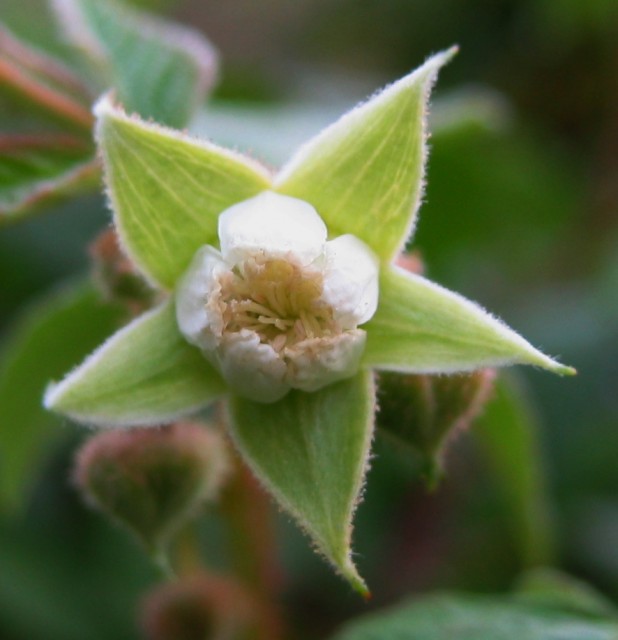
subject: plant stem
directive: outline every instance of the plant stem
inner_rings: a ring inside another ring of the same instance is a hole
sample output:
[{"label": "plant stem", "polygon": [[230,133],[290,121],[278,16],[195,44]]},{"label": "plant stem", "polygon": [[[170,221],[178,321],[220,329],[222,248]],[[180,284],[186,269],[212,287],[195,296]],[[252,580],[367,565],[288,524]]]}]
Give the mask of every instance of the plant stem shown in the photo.
[{"label": "plant stem", "polygon": [[284,625],[281,611],[277,601],[282,581],[282,573],[279,565],[276,551],[275,528],[272,508],[268,497],[245,466],[235,457],[235,472],[229,482],[221,498],[221,511],[227,522],[230,532],[231,550],[237,573],[252,590],[260,608],[259,627],[255,636],[260,640],[279,640],[284,637]]}]

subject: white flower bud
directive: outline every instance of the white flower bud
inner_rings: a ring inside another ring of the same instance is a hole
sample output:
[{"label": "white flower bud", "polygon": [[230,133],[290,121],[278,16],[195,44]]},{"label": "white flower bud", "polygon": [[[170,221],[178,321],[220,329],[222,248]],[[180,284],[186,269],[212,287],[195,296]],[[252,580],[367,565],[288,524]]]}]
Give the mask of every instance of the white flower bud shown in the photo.
[{"label": "white flower bud", "polygon": [[365,332],[357,327],[374,316],[378,300],[378,261],[372,251],[356,237],[348,234],[327,242],[325,225],[313,207],[304,201],[270,192],[265,193],[233,206],[221,214],[219,224],[220,252],[208,245],[199,249],[177,290],[177,317],[180,330],[189,342],[199,347],[237,393],[257,401],[273,402],[284,396],[290,388],[313,391],[357,372],[365,343]]}]

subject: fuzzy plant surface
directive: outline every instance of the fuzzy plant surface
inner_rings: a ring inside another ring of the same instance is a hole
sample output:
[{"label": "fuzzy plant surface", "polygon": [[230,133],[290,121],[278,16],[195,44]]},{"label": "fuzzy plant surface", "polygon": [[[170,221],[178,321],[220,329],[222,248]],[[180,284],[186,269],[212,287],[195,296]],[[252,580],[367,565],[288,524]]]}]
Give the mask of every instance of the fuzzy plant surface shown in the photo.
[{"label": "fuzzy plant surface", "polygon": [[322,555],[361,594],[369,593],[353,562],[351,552],[352,522],[370,457],[376,407],[373,371],[443,374],[521,363],[568,375],[574,371],[545,355],[477,304],[393,263],[413,232],[422,195],[426,157],[426,122],[429,94],[439,69],[456,53],[454,48],[429,58],[421,67],[379,92],[307,142],[276,175],[252,159],[128,113],[111,93],[96,105],[96,138],[104,165],[105,184],[117,231],[127,254],[148,281],[162,292],[164,301],[117,332],[64,379],[48,386],[45,407],[85,424],[109,428],[160,425],[195,412],[220,399],[225,401],[229,433],[242,457],[278,503],[297,520]]}]

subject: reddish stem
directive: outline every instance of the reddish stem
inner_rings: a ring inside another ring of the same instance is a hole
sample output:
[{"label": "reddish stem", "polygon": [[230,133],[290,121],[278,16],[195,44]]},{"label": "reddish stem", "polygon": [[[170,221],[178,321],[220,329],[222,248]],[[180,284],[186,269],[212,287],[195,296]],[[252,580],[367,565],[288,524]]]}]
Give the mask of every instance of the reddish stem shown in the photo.
[{"label": "reddish stem", "polygon": [[91,100],[90,92],[82,80],[66,66],[48,55],[40,52],[30,46],[26,46],[5,29],[0,28],[0,52],[22,67],[45,77],[68,90],[73,92],[82,98],[85,104],[89,104]]},{"label": "reddish stem", "polygon": [[56,115],[72,123],[88,129],[92,127],[94,120],[89,110],[71,98],[59,92],[44,85],[38,81],[31,78],[22,72],[13,64],[6,59],[0,61],[0,82],[6,83],[38,104],[43,106]]},{"label": "reddish stem", "polygon": [[0,134],[0,152],[5,154],[10,152],[46,150],[52,148],[60,148],[86,152],[90,149],[90,145],[83,139],[69,134],[59,134],[45,133],[36,135],[26,134]]},{"label": "reddish stem", "polygon": [[226,487],[221,500],[221,510],[228,523],[233,556],[236,563],[236,569],[246,583],[255,593],[260,609],[259,629],[255,637],[260,640],[279,640],[284,637],[284,626],[281,612],[277,601],[282,581],[282,573],[278,563],[274,518],[270,500],[243,463],[235,457],[235,472]]}]

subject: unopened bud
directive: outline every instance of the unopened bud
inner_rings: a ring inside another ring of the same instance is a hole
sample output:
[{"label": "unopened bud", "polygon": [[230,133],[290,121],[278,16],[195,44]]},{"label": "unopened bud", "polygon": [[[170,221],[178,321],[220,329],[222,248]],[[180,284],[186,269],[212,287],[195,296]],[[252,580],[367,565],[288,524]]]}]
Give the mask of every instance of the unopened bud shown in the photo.
[{"label": "unopened bud", "polygon": [[250,597],[242,587],[231,579],[200,574],[158,587],[147,596],[142,604],[140,614],[140,626],[145,640],[230,640],[237,637],[245,630],[254,618],[254,605]]},{"label": "unopened bud", "polygon": [[423,473],[430,485],[434,485],[443,473],[443,459],[446,445],[455,434],[469,427],[475,418],[480,414],[492,391],[495,374],[494,369],[484,369],[468,374],[442,375],[408,375],[389,373],[380,375],[378,427],[414,449],[422,458]]},{"label": "unopened bud", "polygon": [[90,246],[89,251],[92,262],[95,281],[105,298],[111,302],[116,302],[126,307],[131,316],[137,315],[152,306],[156,301],[156,293],[148,284],[140,274],[131,261],[122,251],[117,234],[112,228],[100,234]]},{"label": "unopened bud", "polygon": [[177,423],[168,427],[101,432],[89,440],[78,452],[75,475],[77,485],[90,503],[136,533],[150,553],[161,552],[178,529],[193,517],[204,502],[214,497],[224,478],[227,466],[227,459],[224,442],[217,433],[195,423]]},{"label": "unopened bud", "polygon": [[420,252],[415,250],[411,252],[403,252],[398,255],[395,261],[396,266],[415,274],[422,275],[425,269],[423,261]]}]

